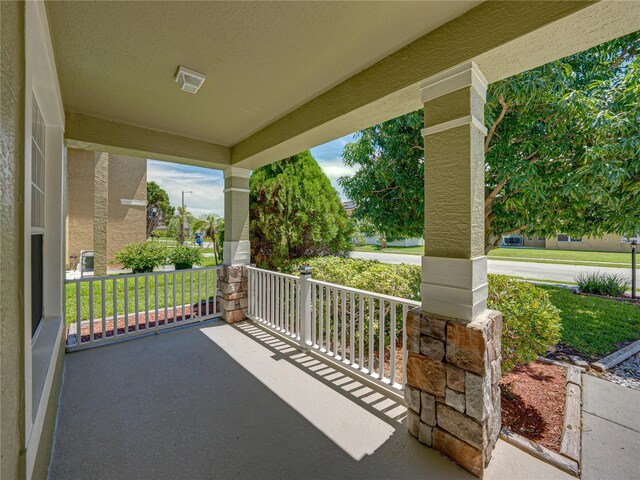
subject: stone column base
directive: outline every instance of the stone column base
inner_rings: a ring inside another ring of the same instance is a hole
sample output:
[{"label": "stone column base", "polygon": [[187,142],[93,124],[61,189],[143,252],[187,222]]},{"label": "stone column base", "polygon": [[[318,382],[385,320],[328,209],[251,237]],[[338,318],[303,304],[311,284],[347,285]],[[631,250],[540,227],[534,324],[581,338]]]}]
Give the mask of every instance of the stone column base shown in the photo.
[{"label": "stone column base", "polygon": [[229,266],[223,266],[218,280],[217,293],[217,301],[221,309],[221,318],[228,323],[235,323],[245,319],[248,303],[248,271],[245,265],[231,265]]},{"label": "stone column base", "polygon": [[486,311],[470,323],[423,312],[418,308],[408,312],[406,321],[408,358],[405,397],[408,407],[408,429],[420,442],[437,450],[476,476],[481,477],[490,459],[501,428],[500,379],[502,316],[498,311]]}]

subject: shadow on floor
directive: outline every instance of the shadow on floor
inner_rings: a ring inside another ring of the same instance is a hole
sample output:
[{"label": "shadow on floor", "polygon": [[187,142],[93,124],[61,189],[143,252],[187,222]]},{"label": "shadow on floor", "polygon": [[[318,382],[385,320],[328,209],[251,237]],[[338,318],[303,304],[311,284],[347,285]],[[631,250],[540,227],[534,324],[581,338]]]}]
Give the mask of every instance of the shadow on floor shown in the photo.
[{"label": "shadow on floor", "polygon": [[381,478],[473,478],[456,466],[410,437],[401,423],[404,413],[398,404],[358,382],[305,355],[249,324],[232,327],[216,320],[192,327],[66,355],[63,385],[49,479],[195,479],[262,478],[266,479]]}]

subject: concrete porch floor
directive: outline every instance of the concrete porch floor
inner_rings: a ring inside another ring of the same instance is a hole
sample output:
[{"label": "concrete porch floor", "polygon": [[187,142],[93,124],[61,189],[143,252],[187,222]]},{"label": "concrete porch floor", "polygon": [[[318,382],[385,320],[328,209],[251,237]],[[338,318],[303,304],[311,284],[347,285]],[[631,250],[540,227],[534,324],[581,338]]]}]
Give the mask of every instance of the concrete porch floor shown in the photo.
[{"label": "concrete porch floor", "polygon": [[[232,326],[218,320],[121,343],[65,355],[64,377],[49,479],[227,479],[231,478],[260,479],[424,478],[468,479],[475,478],[409,435],[405,427],[406,408],[389,396],[380,394],[360,381],[306,355],[247,321]],[[500,440],[485,479],[569,479],[574,478]]]}]

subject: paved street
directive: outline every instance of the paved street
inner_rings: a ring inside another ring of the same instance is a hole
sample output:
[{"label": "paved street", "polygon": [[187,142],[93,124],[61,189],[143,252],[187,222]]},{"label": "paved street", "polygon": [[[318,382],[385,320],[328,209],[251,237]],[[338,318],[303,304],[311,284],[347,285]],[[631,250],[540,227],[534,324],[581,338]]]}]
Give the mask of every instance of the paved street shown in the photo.
[{"label": "paved street", "polygon": [[[501,274],[539,280],[547,280],[565,282],[575,282],[575,277],[581,273],[588,273],[601,272],[625,275],[630,283],[630,269],[605,267],[585,266],[554,264],[498,260],[489,260],[488,265],[489,273]],[[354,252],[350,253],[353,258],[376,260],[381,262],[395,264],[404,263],[420,265],[421,257],[417,255],[368,252]],[[640,279],[640,269],[636,274]]]}]

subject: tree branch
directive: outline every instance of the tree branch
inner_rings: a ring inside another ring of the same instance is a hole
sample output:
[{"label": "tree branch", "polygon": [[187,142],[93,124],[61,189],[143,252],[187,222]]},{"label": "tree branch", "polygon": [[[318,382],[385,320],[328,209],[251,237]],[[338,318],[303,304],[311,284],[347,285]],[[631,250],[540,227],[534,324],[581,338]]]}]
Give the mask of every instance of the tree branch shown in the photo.
[{"label": "tree branch", "polygon": [[488,132],[487,136],[485,140],[484,151],[485,155],[489,149],[489,145],[497,127],[504,117],[508,111],[508,105],[505,100],[503,95],[500,93],[499,101],[502,106],[502,109],[500,113],[493,123],[491,127]]}]

